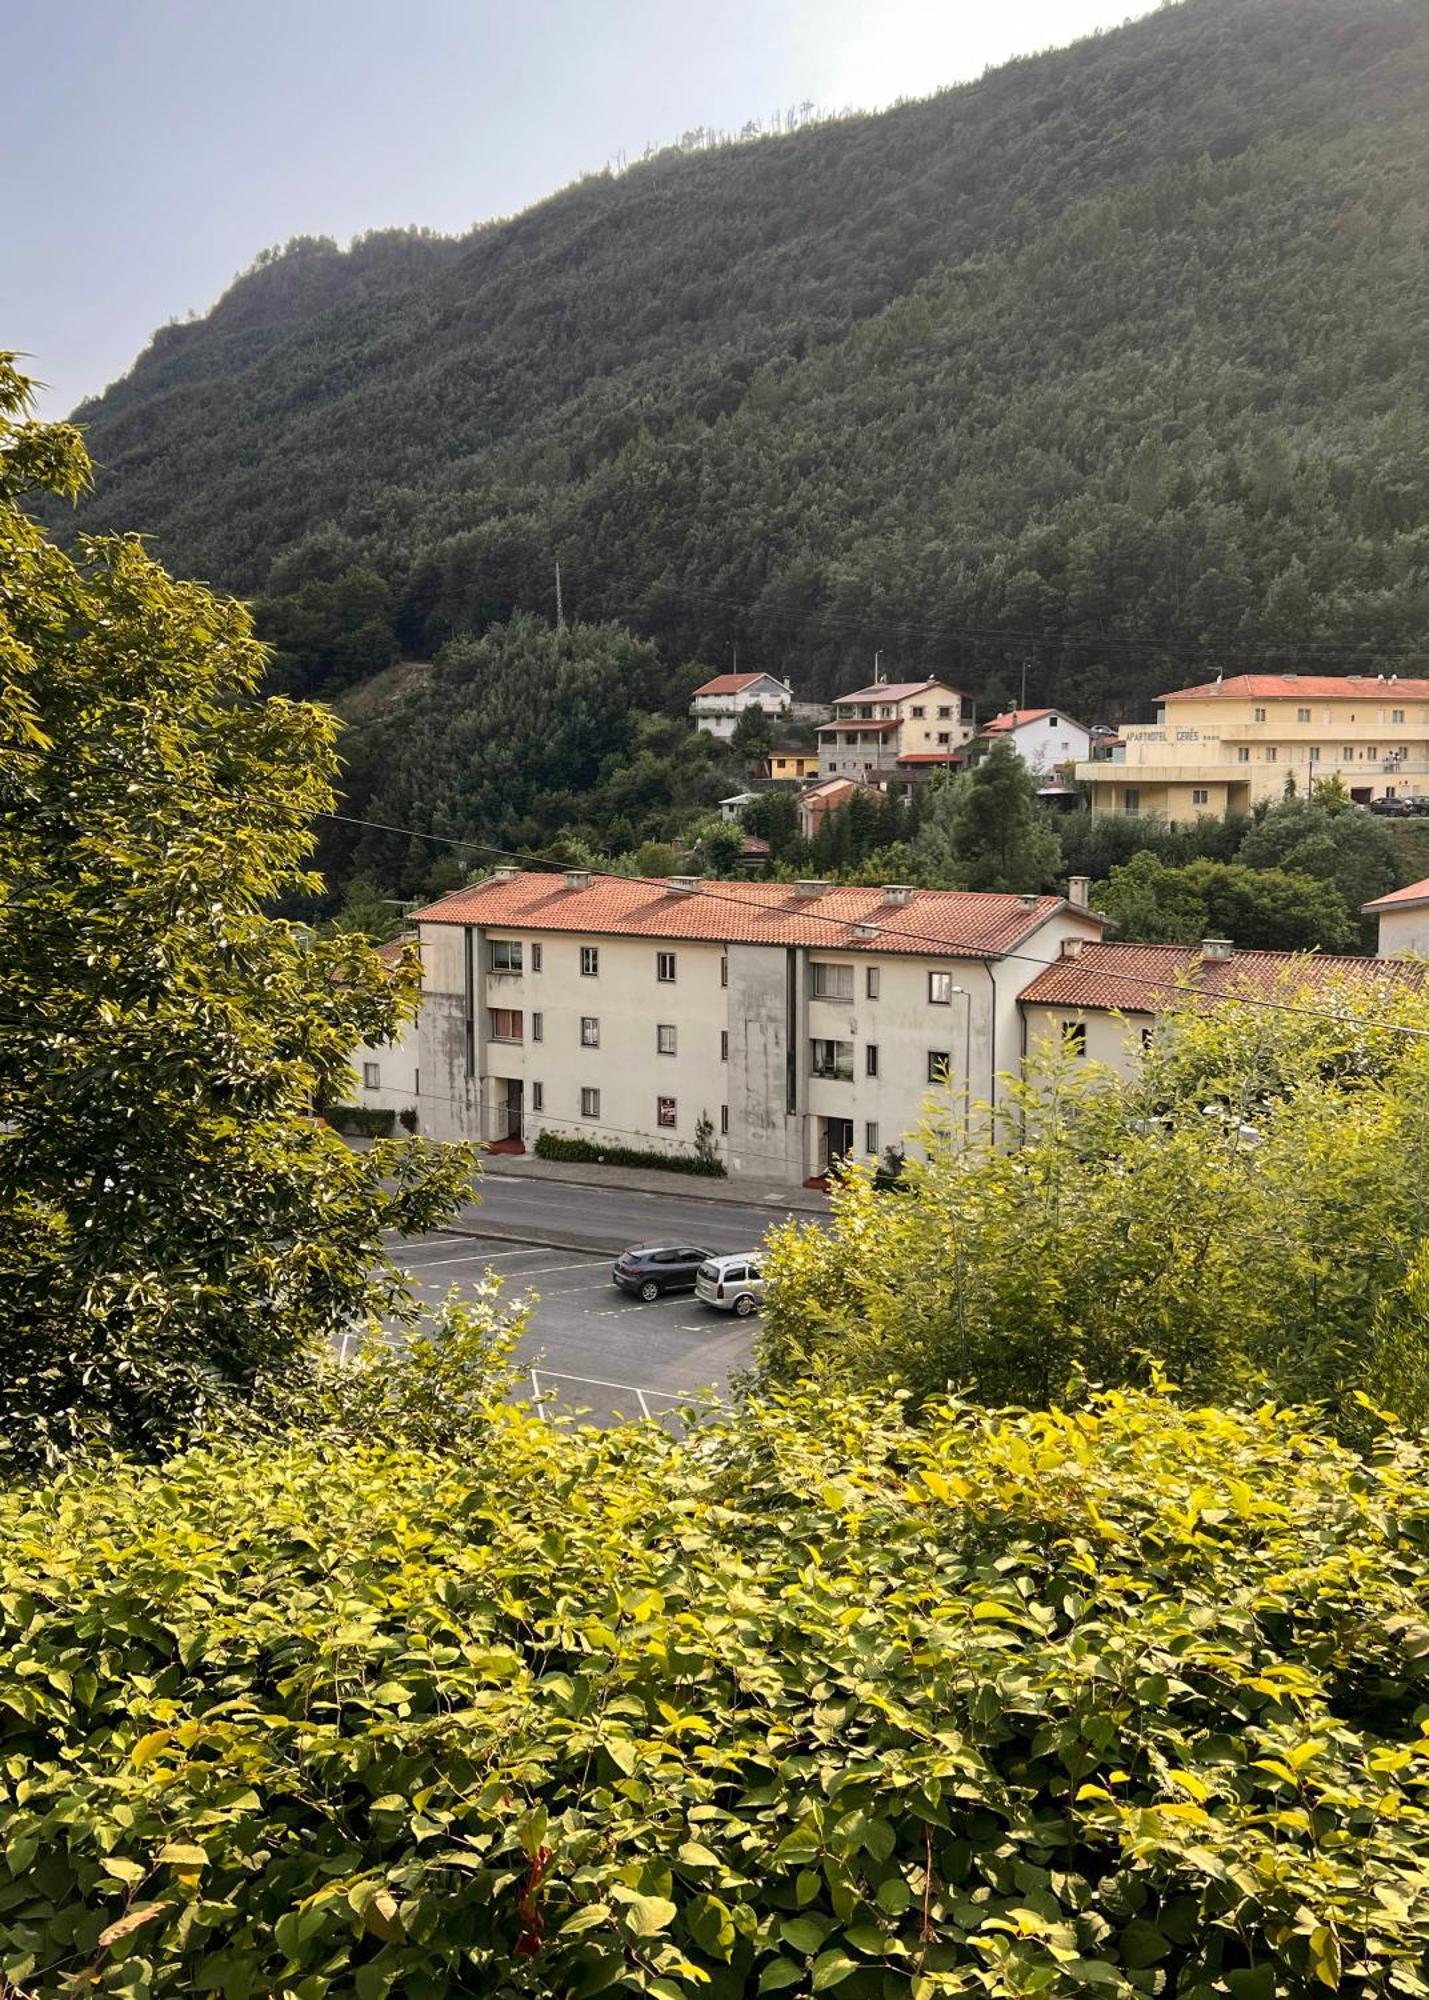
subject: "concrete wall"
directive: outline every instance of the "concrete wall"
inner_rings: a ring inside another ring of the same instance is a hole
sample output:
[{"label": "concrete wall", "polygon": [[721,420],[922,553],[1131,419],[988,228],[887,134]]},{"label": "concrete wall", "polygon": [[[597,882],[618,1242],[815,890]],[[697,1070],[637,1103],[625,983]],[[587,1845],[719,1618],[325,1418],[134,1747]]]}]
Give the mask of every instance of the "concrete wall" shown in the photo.
[{"label": "concrete wall", "polygon": [[729,1048],[726,1083],[729,1118],[727,1162],[731,1174],[798,1184],[806,1175],[803,1159],[803,1105],[797,1101],[802,1079],[795,1077],[796,1109],[789,1111],[790,1079],[789,1067],[791,1006],[798,1008],[798,954],[780,946],[730,944],[727,949],[728,985],[725,994]]},{"label": "concrete wall", "polygon": [[1378,916],[1378,951],[1380,956],[1414,955],[1429,956],[1429,906],[1409,907],[1380,912]]},{"label": "concrete wall", "polygon": [[1084,1009],[1027,1003],[1023,1009],[1026,1025],[1027,1054],[1029,1058],[1054,1052],[1061,1041],[1064,1025],[1082,1023],[1086,1031],[1085,1058],[1123,1076],[1131,1076],[1140,1061],[1144,1032],[1154,1028],[1155,1015],[1130,1011],[1120,1014],[1094,1009]]}]

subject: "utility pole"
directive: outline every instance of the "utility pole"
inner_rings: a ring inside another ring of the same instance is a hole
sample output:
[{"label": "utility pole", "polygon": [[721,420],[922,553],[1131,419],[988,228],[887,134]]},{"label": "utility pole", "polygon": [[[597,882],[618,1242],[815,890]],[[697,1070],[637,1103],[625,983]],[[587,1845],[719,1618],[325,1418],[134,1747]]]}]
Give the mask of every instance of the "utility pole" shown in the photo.
[{"label": "utility pole", "polygon": [[731,650],[732,660],[732,672],[738,674],[738,651],[737,642],[732,642]]},{"label": "utility pole", "polygon": [[556,627],[559,632],[563,627],[563,611],[561,573],[558,559],[555,564],[555,592],[556,614]]},{"label": "utility pole", "polygon": [[1030,666],[1030,662],[1023,660],[1021,676],[1021,693],[1019,705],[1019,709],[1025,709],[1027,701],[1027,678]]},{"label": "utility pole", "polygon": [[880,669],[880,663],[882,655],[882,649],[875,650],[874,659],[874,683],[878,684],[881,678]]}]

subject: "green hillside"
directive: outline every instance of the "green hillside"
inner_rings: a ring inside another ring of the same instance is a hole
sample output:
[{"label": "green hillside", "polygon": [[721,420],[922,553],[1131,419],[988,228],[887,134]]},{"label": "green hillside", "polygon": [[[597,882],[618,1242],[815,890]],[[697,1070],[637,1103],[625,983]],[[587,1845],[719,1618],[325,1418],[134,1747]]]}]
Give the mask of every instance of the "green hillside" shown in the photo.
[{"label": "green hillside", "polygon": [[1419,659],[1429,618],[1429,433],[1424,370],[1429,280],[1422,249],[1429,175],[1429,9],[1400,0],[1186,0],[1138,23],[890,112],[812,125],[788,135],[659,155],[625,173],[593,176],[519,217],[454,241],[388,231],[344,251],[310,240],[259,262],[203,320],[163,330],[126,379],[79,413],[102,471],[81,525],[146,529],[166,562],[234,589],[280,597],[267,626],[292,652],[294,685],[332,687],[525,609],[549,613],[559,558],[569,615],[625,623],[669,660],[782,667],[810,694],[857,683],[877,646],[898,673],[938,668],[992,699],[1016,686],[1025,660],[1038,696],[1113,712],[1214,661]]}]

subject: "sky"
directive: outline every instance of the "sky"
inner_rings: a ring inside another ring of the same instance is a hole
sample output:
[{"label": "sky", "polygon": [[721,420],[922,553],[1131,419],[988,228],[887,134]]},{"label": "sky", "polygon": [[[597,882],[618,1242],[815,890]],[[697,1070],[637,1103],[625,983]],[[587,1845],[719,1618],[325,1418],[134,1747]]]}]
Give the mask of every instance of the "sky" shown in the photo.
[{"label": "sky", "polygon": [[874,108],[969,78],[1012,56],[1062,44],[1152,9],[1144,0],[719,0],[209,0],[0,0],[0,34],[7,84],[0,126],[0,346],[19,349],[43,385],[40,413],[56,418],[124,373],[158,326],[206,310],[260,249],[304,233],[347,239],[371,227],[417,223],[450,233],[518,211],[581,175],[702,126],[732,130],[809,100],[821,109]]}]

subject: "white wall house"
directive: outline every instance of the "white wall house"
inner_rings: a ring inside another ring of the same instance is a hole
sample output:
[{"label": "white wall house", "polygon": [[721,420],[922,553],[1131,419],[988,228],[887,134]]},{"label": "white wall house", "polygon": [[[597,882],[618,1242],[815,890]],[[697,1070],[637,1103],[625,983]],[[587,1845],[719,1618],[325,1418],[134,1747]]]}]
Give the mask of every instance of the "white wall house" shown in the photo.
[{"label": "white wall house", "polygon": [[1071,938],[1099,939],[1101,919],[1057,897],[742,882],[713,884],[689,877],[658,884],[570,871],[561,876],[506,869],[417,913],[425,973],[418,1041],[423,1129],[437,1136],[532,1142],[543,1132],[580,1135],[602,1143],[689,1153],[705,1116],[730,1174],[799,1185],[845,1155],[877,1156],[919,1124],[931,1092],[956,1129],[976,1120],[976,1106],[1000,1094],[999,1076],[1021,1066],[1020,992]]},{"label": "white wall house", "polygon": [[1429,958],[1429,878],[1413,884],[1362,906],[1364,915],[1376,915],[1378,922],[1378,950],[1381,956],[1404,954]]},{"label": "white wall house", "polygon": [[998,739],[1010,742],[1033,774],[1045,777],[1067,762],[1089,759],[1091,752],[1091,735],[1089,730],[1060,711],[1048,707],[1009,711],[992,719],[978,732],[977,747],[984,754]]},{"label": "white wall house", "polygon": [[716,676],[696,689],[691,699],[689,712],[697,728],[725,740],[732,737],[741,715],[752,709],[759,709],[772,716],[784,714],[793,705],[793,691],[788,685],[766,673],[732,673]]}]

